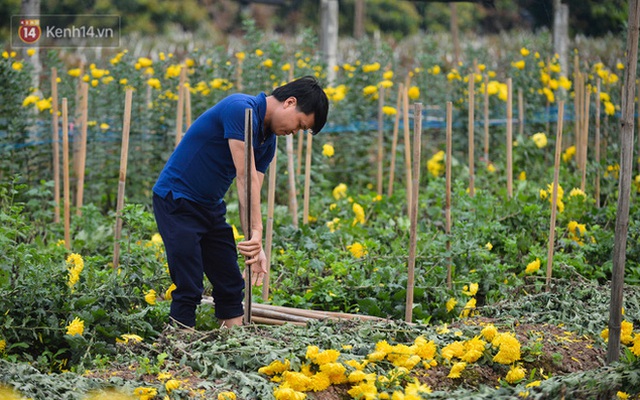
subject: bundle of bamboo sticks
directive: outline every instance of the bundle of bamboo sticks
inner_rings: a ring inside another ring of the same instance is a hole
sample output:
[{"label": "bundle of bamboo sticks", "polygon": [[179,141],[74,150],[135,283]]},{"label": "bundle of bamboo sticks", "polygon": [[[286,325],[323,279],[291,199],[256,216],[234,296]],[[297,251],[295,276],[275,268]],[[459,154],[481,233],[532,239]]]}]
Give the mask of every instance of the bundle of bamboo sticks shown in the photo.
[{"label": "bundle of bamboo sticks", "polygon": [[[336,312],[302,309],[258,303],[253,302],[251,309],[251,320],[253,323],[270,325],[282,325],[287,323],[299,326],[305,326],[309,321],[318,320],[351,320],[374,321],[385,321],[386,319],[378,317],[356,314]],[[211,297],[203,296],[202,303],[213,305],[214,301]]]}]

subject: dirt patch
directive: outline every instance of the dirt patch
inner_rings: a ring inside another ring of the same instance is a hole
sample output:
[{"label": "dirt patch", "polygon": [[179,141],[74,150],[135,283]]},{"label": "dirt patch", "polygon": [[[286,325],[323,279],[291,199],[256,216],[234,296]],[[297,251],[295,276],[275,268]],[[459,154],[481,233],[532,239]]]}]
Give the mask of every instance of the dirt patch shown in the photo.
[{"label": "dirt patch", "polygon": [[[518,364],[526,369],[526,379],[533,375],[532,380],[543,380],[555,376],[565,375],[576,372],[597,369],[605,364],[606,351],[588,337],[578,335],[559,326],[547,324],[524,324],[506,327],[497,320],[480,317],[450,325],[449,329],[453,330],[474,325],[494,324],[500,332],[513,331],[520,342],[522,358]],[[429,385],[433,391],[450,391],[463,388],[473,390],[483,386],[496,387],[503,383],[510,366],[490,362],[489,358],[467,366],[458,379],[447,378],[452,366],[443,364],[429,369],[414,368],[411,373],[423,383]],[[322,392],[308,394],[308,398],[318,400],[349,399],[348,386],[339,385]]]}]

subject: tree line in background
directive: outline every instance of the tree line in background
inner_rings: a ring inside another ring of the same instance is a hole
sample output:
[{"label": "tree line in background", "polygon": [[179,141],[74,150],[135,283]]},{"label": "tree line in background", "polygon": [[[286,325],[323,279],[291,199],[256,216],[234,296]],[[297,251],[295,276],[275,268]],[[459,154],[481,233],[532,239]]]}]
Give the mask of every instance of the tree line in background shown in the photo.
[{"label": "tree line in background", "polygon": [[[255,20],[258,28],[285,34],[295,34],[304,28],[314,26],[319,28],[320,0],[183,0],[178,2],[170,0],[138,1],[122,0],[105,1],[92,0],[41,0],[41,14],[67,14],[72,16],[79,14],[108,14],[121,16],[121,27],[123,36],[135,32],[145,35],[163,35],[186,31],[221,40],[228,35],[242,33],[242,17],[250,17]],[[494,33],[516,29],[529,29],[552,28],[554,0],[475,0],[479,2],[457,2],[457,21],[461,32],[471,31],[480,34]],[[371,34],[377,31],[384,35],[400,38],[423,31],[438,32],[450,30],[451,9],[447,1],[418,0],[414,1],[384,0],[364,0],[364,16],[362,26],[365,34]],[[628,3],[623,0],[593,1],[575,0],[562,0],[562,4],[567,4],[570,12],[570,35],[600,36],[610,33],[623,33],[626,26]],[[0,0],[0,40],[8,42],[10,35],[10,16],[21,14],[21,0]],[[340,19],[339,24],[340,36],[353,36],[357,0],[339,0]]]}]

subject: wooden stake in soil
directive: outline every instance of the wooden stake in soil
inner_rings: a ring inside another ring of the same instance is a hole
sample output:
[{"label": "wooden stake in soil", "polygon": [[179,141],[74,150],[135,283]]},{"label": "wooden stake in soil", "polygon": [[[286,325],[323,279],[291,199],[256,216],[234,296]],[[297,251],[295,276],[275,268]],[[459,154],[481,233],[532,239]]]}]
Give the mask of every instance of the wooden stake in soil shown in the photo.
[{"label": "wooden stake in soil", "polygon": [[407,293],[405,315],[405,322],[412,322],[412,316],[414,289],[415,269],[417,239],[417,225],[418,203],[420,168],[421,137],[422,125],[422,103],[416,103],[414,106],[414,132],[413,155],[413,170],[412,197],[410,213],[410,241],[408,265]]},{"label": "wooden stake in soil", "polygon": [[297,134],[294,136],[297,136],[297,155],[295,159],[296,159],[296,178],[301,175],[303,153],[305,137],[305,132],[302,130],[298,130]]},{"label": "wooden stake in soil", "polygon": [[[251,210],[252,200],[252,176],[251,172],[253,167],[252,163],[253,155],[253,111],[250,107],[245,110],[245,131],[244,133],[245,139],[245,201],[244,232],[246,240],[251,240],[252,226],[251,224],[252,220]],[[244,324],[251,324],[252,286],[251,267],[247,265],[245,268],[245,287],[244,310],[243,320]]]},{"label": "wooden stake in soil", "polygon": [[473,197],[475,192],[474,161],[475,144],[474,131],[475,91],[474,93],[475,81],[475,73],[469,74],[468,91],[468,138],[469,182],[469,194]]},{"label": "wooden stake in soil", "polygon": [[555,152],[553,190],[551,200],[551,216],[548,249],[546,272],[546,286],[547,292],[550,288],[555,238],[556,217],[557,213],[557,197],[559,182],[560,157],[562,150],[562,133],[564,113],[564,101],[560,100],[558,103],[558,119]]},{"label": "wooden stake in soil", "polygon": [[310,190],[310,176],[311,172],[312,150],[312,145],[313,135],[308,132],[306,133],[307,139],[306,153],[305,166],[305,182],[304,187],[303,210],[303,225],[307,225],[309,222],[309,212]]},{"label": "wooden stake in soil", "polygon": [[188,85],[184,85],[185,103],[185,115],[186,113],[185,122],[185,128],[188,130],[192,122],[191,98],[191,92],[189,89]]},{"label": "wooden stake in soil", "polygon": [[583,159],[582,155],[583,145],[582,147],[583,133],[584,101],[584,75],[578,72],[576,77],[574,103],[575,111],[574,110],[575,118],[574,125],[575,127],[574,132],[575,136],[576,162],[578,169],[581,172],[583,168],[582,163]]},{"label": "wooden stake in soil", "polygon": [[175,147],[177,147],[182,137],[183,132],[183,128],[184,100],[184,91],[186,76],[187,69],[185,64],[182,64],[181,67],[179,80],[178,91],[177,113],[176,118],[176,128]]},{"label": "wooden stake in soil", "polygon": [[83,202],[84,184],[87,148],[87,136],[88,114],[88,90],[89,86],[87,82],[82,82],[81,86],[82,94],[81,117],[81,129],[79,153],[77,190],[76,195],[76,215],[81,215],[82,211]]},{"label": "wooden stake in soil", "polygon": [[506,165],[507,185],[507,195],[510,200],[513,196],[513,160],[512,153],[513,143],[512,124],[513,120],[512,105],[512,78],[507,78],[507,104],[506,149],[507,167]]},{"label": "wooden stake in soil", "polygon": [[519,135],[522,137],[524,134],[524,101],[522,88],[518,88],[518,117],[519,131]]},{"label": "wooden stake in soil", "polygon": [[584,114],[582,122],[582,137],[581,142],[582,146],[582,150],[581,154],[582,158],[581,164],[582,168],[581,183],[581,189],[584,193],[586,184],[587,163],[588,145],[589,121],[590,97],[591,91],[587,89],[585,92],[584,107]]},{"label": "wooden stake in soil", "polygon": [[113,268],[117,268],[119,264],[120,246],[120,241],[123,222],[121,216],[124,206],[124,202],[126,179],[128,157],[129,139],[131,115],[132,95],[132,88],[127,88],[125,95],[125,105],[123,125],[120,164],[119,178],[117,199],[116,212],[116,222],[114,230],[115,234],[114,243]]},{"label": "wooden stake in soil", "polygon": [[609,337],[607,353],[607,364],[618,361],[620,356],[620,339],[622,316],[623,297],[626,250],[628,232],[631,184],[633,169],[634,112],[635,80],[637,68],[638,44],[638,39],[640,23],[640,0],[630,0],[629,5],[627,44],[622,97],[620,164],[620,172],[613,256],[613,262],[609,327]]},{"label": "wooden stake in soil", "polygon": [[385,91],[385,87],[380,87],[379,91],[378,108],[378,127],[377,170],[377,194],[381,196],[383,192],[383,165],[384,151],[383,147],[384,143],[383,115],[384,97]]},{"label": "wooden stake in soil", "polygon": [[[595,113],[595,160],[596,166],[595,189],[595,193],[596,207],[600,209],[600,89],[601,81],[599,77],[597,81],[596,102],[595,103],[596,108]],[[639,103],[640,106],[640,100]]]},{"label": "wooden stake in soil", "polygon": [[485,73],[484,80],[485,85],[484,90],[484,100],[483,104],[484,108],[484,157],[485,162],[489,163],[489,105],[488,82],[488,75]]},{"label": "wooden stake in soil", "polygon": [[409,88],[408,84],[405,84],[405,89],[403,93],[403,126],[405,154],[406,195],[407,197],[407,208],[409,215],[412,208],[411,198],[412,200],[412,173],[411,150],[410,132],[409,109],[409,105],[408,92]]},{"label": "wooden stake in soil", "polygon": [[397,99],[396,110],[392,139],[391,157],[389,179],[387,195],[391,197],[393,193],[393,188],[396,158],[396,154],[398,138],[399,126],[400,115],[400,111],[402,103],[402,97],[404,89],[404,85],[400,82],[399,86]]},{"label": "wooden stake in soil", "polygon": [[262,292],[262,300],[267,302],[269,294],[271,263],[273,230],[275,199],[275,193],[277,169],[277,156],[278,152],[277,141],[277,137],[276,139],[274,156],[269,168],[268,192],[267,199],[267,213],[265,239],[265,253],[267,261],[267,273],[264,278]]},{"label": "wooden stake in soil", "polygon": [[52,109],[52,124],[53,130],[52,134],[53,156],[54,197],[54,223],[60,223],[60,180],[59,137],[58,97],[57,80],[57,70],[54,66],[51,71]]},{"label": "wooden stake in soil", "polygon": [[[452,170],[451,166],[452,154],[452,102],[446,102],[446,147],[445,170],[446,177],[445,190],[445,233],[447,237],[446,246],[447,253],[450,249],[450,237],[452,221],[451,220],[451,200]],[[452,269],[451,258],[447,257],[447,286],[450,290],[452,286]]]},{"label": "wooden stake in soil", "polygon": [[62,98],[62,143],[63,147],[62,151],[63,155],[63,184],[64,230],[65,249],[70,250],[71,245],[70,238],[70,190],[69,167],[69,151],[68,128],[69,124],[68,119],[68,115],[67,98]]},{"label": "wooden stake in soil", "polygon": [[292,218],[292,223],[294,228],[298,228],[298,212],[295,169],[294,164],[294,160],[293,139],[292,135],[287,135],[286,138],[287,164],[288,175],[289,189],[289,208]]}]

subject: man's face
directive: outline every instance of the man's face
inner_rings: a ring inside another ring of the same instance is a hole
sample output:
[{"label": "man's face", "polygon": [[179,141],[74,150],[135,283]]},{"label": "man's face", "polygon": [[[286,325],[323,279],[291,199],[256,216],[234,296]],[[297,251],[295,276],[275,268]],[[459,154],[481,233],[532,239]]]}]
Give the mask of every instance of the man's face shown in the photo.
[{"label": "man's face", "polygon": [[307,130],[314,126],[314,114],[307,115],[302,112],[297,110],[297,99],[294,97],[289,97],[278,106],[273,115],[270,128],[278,136],[284,136],[298,132],[298,130]]}]

